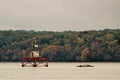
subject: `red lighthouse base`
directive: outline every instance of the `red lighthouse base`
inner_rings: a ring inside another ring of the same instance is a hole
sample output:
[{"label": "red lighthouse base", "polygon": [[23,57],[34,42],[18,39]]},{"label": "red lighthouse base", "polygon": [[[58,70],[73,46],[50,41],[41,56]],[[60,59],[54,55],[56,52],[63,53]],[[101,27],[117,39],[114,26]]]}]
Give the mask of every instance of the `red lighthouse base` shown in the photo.
[{"label": "red lighthouse base", "polygon": [[22,58],[22,67],[28,66],[28,64],[31,64],[31,66],[36,67],[40,65],[41,64],[42,64],[46,67],[48,67],[48,58],[36,57],[32,58]]}]

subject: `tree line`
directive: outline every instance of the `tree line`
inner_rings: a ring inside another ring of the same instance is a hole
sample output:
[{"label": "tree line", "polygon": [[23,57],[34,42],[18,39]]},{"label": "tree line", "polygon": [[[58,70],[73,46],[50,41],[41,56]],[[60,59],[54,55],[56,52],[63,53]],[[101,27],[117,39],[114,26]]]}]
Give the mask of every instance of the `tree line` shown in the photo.
[{"label": "tree line", "polygon": [[27,58],[32,49],[32,42],[33,38],[36,38],[39,45],[39,49],[41,57],[48,57],[49,61],[66,61],[70,62],[81,61],[81,62],[86,61],[91,61],[89,62],[96,61],[120,61],[120,29],[104,29],[106,30],[102,30],[94,31],[96,30],[86,31],[79,31],[81,32],[73,31],[54,32],[52,31],[36,31],[30,30],[32,31],[18,30],[4,30],[0,31],[0,61],[20,61],[22,56],[22,52],[24,52],[26,55]]}]

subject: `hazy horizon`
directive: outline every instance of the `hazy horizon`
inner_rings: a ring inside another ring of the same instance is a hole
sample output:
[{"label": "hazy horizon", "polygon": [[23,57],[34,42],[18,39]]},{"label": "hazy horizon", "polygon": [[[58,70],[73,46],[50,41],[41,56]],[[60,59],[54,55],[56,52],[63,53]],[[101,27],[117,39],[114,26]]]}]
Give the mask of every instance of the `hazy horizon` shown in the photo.
[{"label": "hazy horizon", "polygon": [[118,0],[49,0],[30,0],[32,1],[26,0],[9,0],[11,1],[5,0],[0,0],[0,30],[26,30],[45,31],[77,31],[94,30],[113,29],[120,29],[120,1]]}]

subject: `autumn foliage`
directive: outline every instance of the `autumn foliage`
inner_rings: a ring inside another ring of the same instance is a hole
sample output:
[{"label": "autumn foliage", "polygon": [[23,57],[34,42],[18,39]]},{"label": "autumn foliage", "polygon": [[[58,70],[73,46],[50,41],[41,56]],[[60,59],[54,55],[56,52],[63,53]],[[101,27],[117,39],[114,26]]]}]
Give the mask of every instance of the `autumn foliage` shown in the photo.
[{"label": "autumn foliage", "polygon": [[39,44],[39,50],[42,57],[48,57],[49,59],[49,61],[120,61],[120,29],[110,30],[111,29],[107,29],[103,30],[95,31],[96,30],[78,32],[74,31],[55,32],[43,31],[32,31],[18,30],[14,31],[12,30],[4,31],[0,31],[0,61],[20,61],[22,56],[21,52],[22,53],[23,51],[25,55],[26,53],[26,57],[27,57],[32,49],[31,50],[32,43],[31,43],[33,38],[36,38]]}]

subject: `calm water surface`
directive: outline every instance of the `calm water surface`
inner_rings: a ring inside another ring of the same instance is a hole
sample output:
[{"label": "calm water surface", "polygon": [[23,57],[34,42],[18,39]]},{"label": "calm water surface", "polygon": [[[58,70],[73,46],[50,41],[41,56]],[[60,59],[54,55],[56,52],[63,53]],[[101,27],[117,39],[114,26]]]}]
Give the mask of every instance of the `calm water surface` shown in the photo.
[{"label": "calm water surface", "polygon": [[[21,67],[21,63],[0,63],[0,80],[120,80],[120,63],[49,63],[49,67]],[[77,67],[75,66],[79,65],[82,64],[89,64],[95,66],[93,67]]]}]

